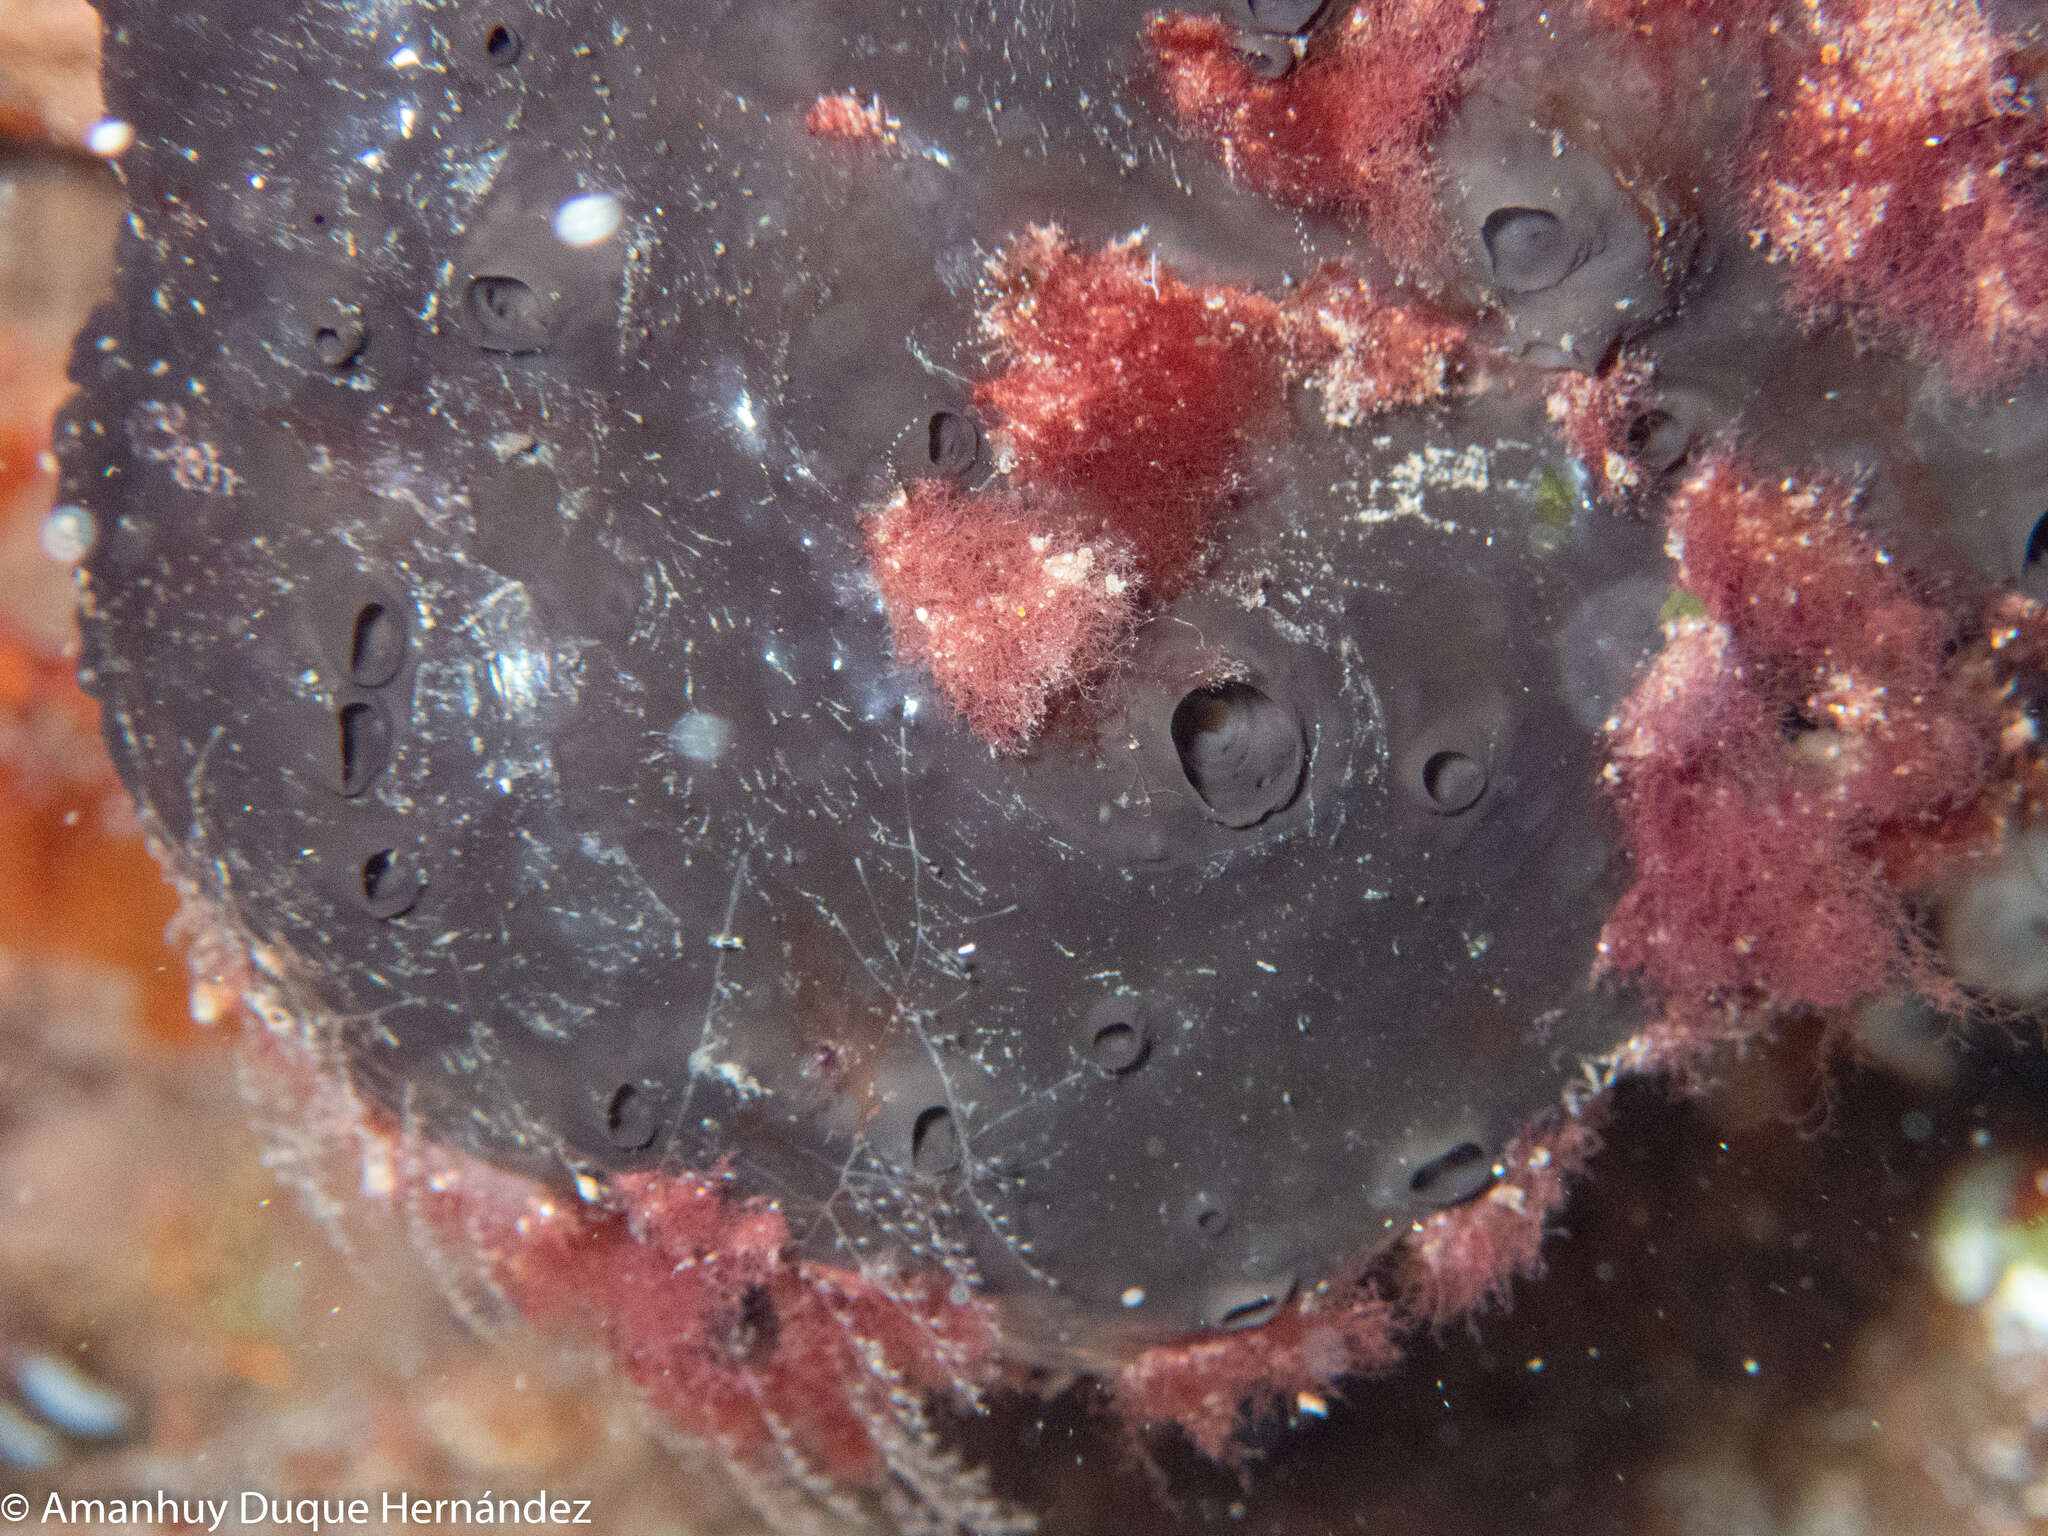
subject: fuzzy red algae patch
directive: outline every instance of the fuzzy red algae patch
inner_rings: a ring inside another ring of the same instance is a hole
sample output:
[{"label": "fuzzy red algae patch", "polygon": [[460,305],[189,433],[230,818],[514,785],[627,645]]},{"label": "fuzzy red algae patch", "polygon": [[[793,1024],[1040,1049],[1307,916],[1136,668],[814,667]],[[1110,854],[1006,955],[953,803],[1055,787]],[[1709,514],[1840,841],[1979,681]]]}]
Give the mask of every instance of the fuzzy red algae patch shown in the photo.
[{"label": "fuzzy red algae patch", "polygon": [[1951,684],[1956,624],[1921,593],[1851,521],[1851,496],[1841,488],[1760,477],[1724,454],[1713,458],[1673,497],[1669,526],[1682,582],[1705,605],[1706,618],[1683,622],[1614,722],[1608,774],[1636,865],[1636,881],[1612,914],[1602,942],[1603,966],[1651,982],[1676,1001],[1715,998],[1740,1005],[1838,1007],[1899,981],[1940,988],[1885,864],[1887,845],[1937,839],[1943,822],[1988,785],[2000,728],[1980,692]]},{"label": "fuzzy red algae patch", "polygon": [[997,1372],[998,1340],[989,1308],[957,1297],[953,1276],[937,1271],[863,1274],[802,1259],[775,1204],[743,1196],[729,1172],[620,1174],[586,1202],[564,1199],[531,1181],[410,1134],[365,1106],[323,1060],[320,1048],[255,982],[248,959],[205,909],[194,903],[183,919],[194,936],[194,973],[229,997],[248,997],[254,1012],[242,1034],[243,1071],[284,1141],[273,1165],[315,1195],[337,1170],[359,1167],[362,1194],[401,1208],[430,1255],[441,1255],[450,1291],[486,1308],[509,1304],[533,1324],[573,1339],[595,1337],[616,1367],[672,1425],[718,1448],[736,1472],[803,1489],[876,1487],[888,1479],[945,1479],[962,1498],[983,1499],[981,1480],[940,1451],[923,1414],[929,1399],[974,1403]]},{"label": "fuzzy red algae patch", "polygon": [[1292,206],[1332,211],[1367,223],[1375,240],[1394,257],[1413,264],[1430,264],[1440,244],[1427,141],[1455,101],[1462,72],[1477,52],[1486,10],[1474,0],[1362,0],[1313,35],[1301,65],[1276,81],[1262,81],[1247,67],[1228,25],[1217,18],[1178,12],[1153,19],[1148,29],[1169,101],[1184,124],[1212,145],[1235,180]]},{"label": "fuzzy red algae patch", "polygon": [[770,1203],[742,1198],[726,1176],[639,1174],[614,1181],[615,1210],[567,1205],[517,1178],[421,1144],[398,1149],[401,1182],[427,1222],[477,1256],[491,1282],[528,1318],[543,1326],[593,1327],[618,1368],[676,1425],[742,1461],[767,1463],[807,1483],[824,1477],[848,1486],[875,1486],[893,1469],[898,1437],[918,1438],[917,1393],[971,1397],[992,1374],[996,1339],[986,1311],[949,1301],[950,1277],[915,1275],[888,1287],[849,1271],[797,1259],[782,1215]]},{"label": "fuzzy red algae patch", "polygon": [[891,619],[899,660],[929,669],[938,688],[975,733],[993,745],[1012,749],[1037,732],[1050,702],[1081,687],[1106,667],[1129,626],[1135,601],[1136,565],[1128,543],[1014,495],[963,493],[939,479],[917,481],[864,524],[870,565]]},{"label": "fuzzy red algae patch", "polygon": [[1331,425],[1348,427],[1378,412],[1426,402],[1443,394],[1466,341],[1464,327],[1411,304],[1391,301],[1342,268],[1331,265],[1279,300],[1233,285],[1190,285],[1131,239],[1083,254],[1056,228],[1036,226],[990,262],[990,294],[982,323],[1003,365],[976,391],[1018,482],[1073,500],[1134,547],[1147,587],[1168,594],[1193,572],[1219,519],[1242,490],[1239,459],[1248,437],[1272,419],[1290,379],[1321,391]]},{"label": "fuzzy red algae patch", "polygon": [[877,98],[864,102],[856,95],[846,92],[818,98],[805,117],[805,129],[814,137],[855,143],[864,142],[888,146],[896,142],[895,123],[884,112]]},{"label": "fuzzy red algae patch", "polygon": [[1823,734],[1830,776],[1856,814],[1873,821],[1934,820],[1972,798],[1985,782],[1993,725],[1967,696],[1950,687],[1950,654],[1961,637],[1957,622],[1925,594],[1854,523],[1852,495],[1844,487],[1761,478],[1732,460],[1717,457],[1687,482],[1670,506],[1669,526],[1683,584],[1704,603],[1708,617],[1727,626],[1756,683],[1770,690],[1772,701],[1794,707]]},{"label": "fuzzy red algae patch", "polygon": [[1625,356],[1595,375],[1571,370],[1558,371],[1546,395],[1546,412],[1566,450],[1583,466],[1596,493],[1610,505],[1631,506],[1645,485],[1640,455],[1641,443],[1634,439],[1645,419],[1651,381],[1651,366],[1641,357]]},{"label": "fuzzy red algae patch", "polygon": [[[364,1104],[324,1061],[321,1048],[260,985],[239,943],[197,902],[182,919],[194,936],[194,972],[225,995],[250,1001],[241,1044],[243,1072],[282,1142],[272,1165],[322,1204],[336,1174],[360,1179],[362,1194],[401,1209],[453,1295],[485,1315],[508,1304],[533,1325],[576,1343],[594,1337],[616,1368],[671,1425],[715,1447],[751,1494],[771,1506],[819,1496],[853,1528],[864,1524],[847,1492],[899,1484],[975,1514],[979,1531],[1020,1533],[1031,1527],[987,1495],[986,1480],[942,1447],[927,1415],[936,1400],[976,1407],[999,1369],[999,1341],[991,1308],[962,1294],[953,1275],[934,1269],[858,1272],[801,1258],[777,1206],[743,1194],[729,1171],[622,1174],[581,1202],[405,1131]],[[806,1511],[800,1529],[822,1529]]]},{"label": "fuzzy red algae patch", "polygon": [[1326,268],[1282,303],[1238,286],[1189,284],[1131,239],[1085,254],[1054,227],[1030,228],[992,260],[982,324],[999,364],[974,392],[989,421],[1009,488],[970,494],[941,479],[918,480],[864,522],[871,569],[890,616],[899,660],[927,668],[955,710],[989,744],[1014,751],[1038,731],[1051,705],[1084,689],[1105,670],[1145,599],[1171,595],[1196,573],[1231,506],[1244,494],[1243,451],[1257,429],[1276,425],[1288,383],[1319,390],[1334,426],[1441,396],[1464,345],[1464,329],[1421,309],[1390,302],[1340,268]]},{"label": "fuzzy red algae patch", "polygon": [[1323,396],[1325,422],[1334,427],[1350,427],[1375,414],[1440,399],[1466,349],[1466,328],[1417,306],[1387,302],[1366,283],[1336,268],[1326,268],[1287,301],[1283,325],[1293,371]]},{"label": "fuzzy red algae patch", "polygon": [[1072,499],[1133,547],[1148,587],[1169,592],[1192,573],[1216,520],[1239,489],[1238,458],[1247,436],[1279,406],[1284,381],[1278,306],[1245,288],[1189,285],[1130,239],[1084,254],[1055,227],[1034,227],[1010,244],[989,265],[990,296],[981,321],[1004,366],[976,389],[976,400],[996,420],[995,436],[1019,483]]},{"label": "fuzzy red algae patch", "polygon": [[1370,1375],[1388,1369],[1399,1359],[1403,1320],[1397,1308],[1368,1284],[1315,1298],[1312,1305],[1292,1306],[1256,1330],[1208,1335],[1147,1350],[1120,1373],[1114,1386],[1117,1410],[1138,1427],[1172,1424],[1203,1454],[1219,1462],[1242,1459],[1234,1437],[1247,1424],[1281,1409],[1304,1393],[1322,1392],[1343,1376]]},{"label": "fuzzy red algae patch", "polygon": [[1399,1256],[1402,1306],[1407,1315],[1436,1329],[1505,1303],[1513,1281],[1541,1273],[1541,1249],[1551,1219],[1564,1204],[1571,1181],[1582,1172],[1600,1143],[1590,1112],[1559,1117],[1517,1134],[1500,1158],[1501,1177],[1479,1198],[1426,1217],[1416,1228]]},{"label": "fuzzy red algae patch", "polygon": [[1612,764],[1623,823],[1636,859],[1636,881],[1609,918],[1602,948],[1607,966],[1650,980],[1669,994],[1731,993],[1743,1000],[1843,1005],[1877,989],[1894,975],[1905,929],[1904,914],[1871,865],[1836,822],[1822,783],[1803,789],[1790,771],[1776,721],[1733,657],[1726,630],[1701,620],[1681,622],[1651,674],[1622,710]]},{"label": "fuzzy red algae patch", "polygon": [[1806,9],[1804,54],[1776,69],[1775,106],[1759,157],[1754,209],[1773,256],[1788,262],[1791,297],[1820,320],[1846,315],[1886,339],[1902,341],[1940,359],[1964,386],[1984,385],[2048,358],[2048,178],[2048,121],[2016,85],[2017,61],[2010,45],[1969,0],[1864,0],[1846,6]]},{"label": "fuzzy red algae patch", "polygon": [[1256,1330],[1211,1334],[1146,1350],[1120,1373],[1115,1384],[1117,1410],[1138,1427],[1173,1424],[1207,1457],[1241,1463],[1240,1430],[1290,1406],[1318,1413],[1321,1398],[1348,1378],[1369,1377],[1389,1370],[1401,1357],[1403,1336],[1419,1328],[1434,1328],[1505,1303],[1514,1280],[1540,1272],[1540,1251],[1547,1225],[1598,1145],[1597,1129],[1589,1116],[1560,1114],[1517,1135],[1500,1157],[1500,1175],[1482,1196],[1419,1221],[1395,1249],[1358,1265],[1351,1280],[1325,1285]]}]

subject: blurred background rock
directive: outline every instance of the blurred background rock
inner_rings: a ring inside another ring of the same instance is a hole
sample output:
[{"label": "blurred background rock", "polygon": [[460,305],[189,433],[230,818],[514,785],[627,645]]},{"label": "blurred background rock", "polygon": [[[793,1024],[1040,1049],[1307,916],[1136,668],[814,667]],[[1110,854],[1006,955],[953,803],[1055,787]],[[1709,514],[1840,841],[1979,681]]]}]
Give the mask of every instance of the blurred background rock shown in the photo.
[{"label": "blurred background rock", "polygon": [[88,128],[101,116],[97,79],[99,31],[97,15],[80,0],[10,0],[0,11],[0,130],[16,141],[44,141],[61,145],[82,145]]},{"label": "blurred background rock", "polygon": [[[395,1217],[367,1209],[347,1224],[347,1255],[267,1168],[223,1026],[196,1024],[183,961],[164,941],[174,911],[99,746],[95,713],[72,683],[71,573],[45,523],[54,491],[46,440],[71,340],[105,287],[122,198],[114,175],[85,146],[98,119],[96,17],[78,0],[0,0],[0,1488],[31,1494],[412,1494],[588,1497],[607,1533],[754,1530],[712,1463],[659,1437],[622,1390],[581,1357],[516,1331],[479,1339],[458,1321]],[[1619,1536],[1891,1536],[2048,1531],[2048,1085],[2033,1028],[1962,1047],[1939,1021],[1900,1005],[1871,1011],[1852,1050],[1816,1024],[1726,1065],[1712,1095],[1680,1104],[1647,1084],[1626,1088],[1608,1145],[1549,1252],[1550,1274],[1518,1291],[1514,1310],[1417,1350],[1397,1374],[1330,1401],[1304,1400],[1245,1488],[1219,1470],[1167,1454],[1167,1502],[1155,1500],[1080,1392],[1045,1409],[1013,1399],[971,1430],[974,1451],[1060,1535],[1092,1529],[1445,1533],[1612,1532]]]}]

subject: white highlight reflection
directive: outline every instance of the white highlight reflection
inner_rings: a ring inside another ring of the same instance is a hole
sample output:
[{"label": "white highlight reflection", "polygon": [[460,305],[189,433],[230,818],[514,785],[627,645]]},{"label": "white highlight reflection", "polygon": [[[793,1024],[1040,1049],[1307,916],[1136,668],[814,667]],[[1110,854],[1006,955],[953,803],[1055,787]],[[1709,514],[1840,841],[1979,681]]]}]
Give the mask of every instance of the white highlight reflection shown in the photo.
[{"label": "white highlight reflection", "polygon": [[602,243],[617,233],[623,221],[623,209],[618,199],[610,194],[601,192],[580,195],[567,200],[558,207],[553,220],[554,231],[562,242],[573,247],[584,248]]}]

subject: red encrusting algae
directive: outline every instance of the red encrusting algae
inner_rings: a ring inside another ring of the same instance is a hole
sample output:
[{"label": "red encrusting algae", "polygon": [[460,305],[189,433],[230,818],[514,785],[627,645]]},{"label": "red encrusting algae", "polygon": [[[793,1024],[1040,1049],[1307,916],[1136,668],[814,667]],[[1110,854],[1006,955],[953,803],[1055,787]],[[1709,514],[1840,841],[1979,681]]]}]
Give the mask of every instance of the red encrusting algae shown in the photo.
[{"label": "red encrusting algae", "polygon": [[1878,339],[1900,342],[1940,361],[1962,387],[1982,387],[2048,360],[2048,119],[2020,88],[2015,46],[1968,0],[1853,0],[1844,6],[1804,7],[1802,22],[1781,32],[1774,50],[1772,104],[1753,172],[1758,230],[1773,257],[1787,263],[1790,298],[1820,321],[1846,316]]},{"label": "red encrusting algae", "polygon": [[1917,937],[1896,878],[1900,851],[1944,840],[1943,826],[1989,787],[2002,727],[1997,700],[1966,681],[1962,627],[1856,526],[1847,489],[1760,475],[1725,452],[1713,454],[1671,500],[1669,537],[1683,586],[1703,603],[1705,617],[1677,622],[1663,652],[1612,723],[1609,778],[1636,866],[1635,881],[1613,911],[1601,942],[1602,968],[1651,983],[1676,1006],[1837,1008],[1902,982],[1942,995],[1945,983]]},{"label": "red encrusting algae", "polygon": [[1032,227],[991,260],[982,326],[999,366],[974,390],[1008,481],[1002,490],[968,491],[940,478],[917,480],[864,520],[871,569],[891,620],[899,660],[926,669],[954,709],[981,738],[1004,751],[1023,747],[1059,700],[1082,691],[1106,669],[1146,598],[1170,596],[1197,573],[1230,509],[1245,492],[1244,449],[1261,427],[1276,427],[1290,381],[1319,390],[1333,426],[1442,395],[1464,347],[1464,329],[1425,310],[1391,302],[1342,268],[1328,267],[1279,301],[1236,285],[1191,285],[1131,238],[1085,253],[1054,227]]},{"label": "red encrusting algae", "polygon": [[1251,71],[1228,24],[1216,17],[1174,11],[1147,25],[1171,106],[1186,126],[1213,147],[1234,180],[1294,207],[1331,211],[1364,222],[1378,245],[1396,259],[1421,268],[1436,265],[1442,245],[1427,141],[1456,101],[1463,71],[1475,56],[1484,30],[1485,6],[1475,0],[1362,0],[1312,33],[1300,64],[1278,80],[1263,80]]}]

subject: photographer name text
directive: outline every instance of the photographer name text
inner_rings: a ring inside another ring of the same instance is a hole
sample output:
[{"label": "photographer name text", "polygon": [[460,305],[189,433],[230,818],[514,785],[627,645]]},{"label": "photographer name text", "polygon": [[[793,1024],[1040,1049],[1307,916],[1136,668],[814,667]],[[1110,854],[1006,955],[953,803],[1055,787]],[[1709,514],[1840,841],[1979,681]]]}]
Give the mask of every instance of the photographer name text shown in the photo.
[{"label": "photographer name text", "polygon": [[39,1508],[17,1493],[0,1502],[0,1516],[12,1525],[33,1519],[41,1526],[151,1525],[215,1532],[253,1526],[301,1527],[310,1532],[369,1526],[568,1526],[593,1524],[590,1500],[555,1496],[544,1490],[528,1496],[498,1497],[487,1491],[473,1497],[423,1497],[400,1491],[350,1498],[283,1497],[248,1490],[223,1498],[190,1498],[161,1493],[128,1497],[86,1498],[51,1492]]}]

